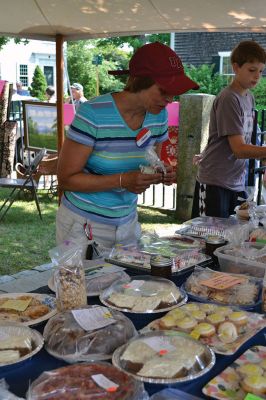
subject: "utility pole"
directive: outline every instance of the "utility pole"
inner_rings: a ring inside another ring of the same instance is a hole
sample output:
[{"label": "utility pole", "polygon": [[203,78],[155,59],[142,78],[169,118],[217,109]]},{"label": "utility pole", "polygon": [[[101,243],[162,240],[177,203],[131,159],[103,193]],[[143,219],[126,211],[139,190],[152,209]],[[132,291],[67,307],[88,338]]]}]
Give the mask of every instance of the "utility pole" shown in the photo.
[{"label": "utility pole", "polygon": [[96,65],[96,96],[100,95],[99,94],[99,73],[98,66],[102,64],[103,57],[101,56],[103,55],[94,55],[92,60],[92,64],[95,65]]}]

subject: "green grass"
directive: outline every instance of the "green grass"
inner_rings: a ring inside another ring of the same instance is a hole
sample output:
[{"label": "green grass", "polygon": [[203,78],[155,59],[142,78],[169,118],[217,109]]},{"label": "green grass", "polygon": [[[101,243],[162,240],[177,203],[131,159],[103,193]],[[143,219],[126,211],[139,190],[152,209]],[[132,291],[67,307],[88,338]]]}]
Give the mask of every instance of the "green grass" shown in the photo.
[{"label": "green grass", "polygon": [[[34,201],[25,200],[25,196],[13,203],[11,208],[5,217],[0,223],[0,275],[13,274],[22,270],[29,269],[45,263],[50,262],[48,250],[56,246],[55,239],[55,217],[58,203],[55,197],[50,200],[47,195],[47,192],[38,190],[38,194],[43,217],[43,223],[40,219]],[[172,224],[177,224],[174,211],[157,209],[141,206],[139,209],[139,220],[144,230],[164,229]],[[2,189],[0,192],[0,207],[9,191]]]}]

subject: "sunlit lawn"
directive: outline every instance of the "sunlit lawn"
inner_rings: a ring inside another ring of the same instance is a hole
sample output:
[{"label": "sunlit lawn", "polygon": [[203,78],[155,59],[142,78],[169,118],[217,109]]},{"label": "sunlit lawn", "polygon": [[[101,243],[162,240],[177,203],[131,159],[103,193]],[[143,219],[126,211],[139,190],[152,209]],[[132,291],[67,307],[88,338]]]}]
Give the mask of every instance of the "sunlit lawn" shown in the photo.
[{"label": "sunlit lawn", "polygon": [[[56,245],[55,240],[55,216],[58,205],[57,198],[49,199],[45,191],[39,191],[39,199],[43,217],[43,221],[40,220],[34,201],[28,201],[24,199],[20,199],[14,203],[2,222],[0,222],[0,275],[12,274],[25,269],[30,269],[35,266],[50,262],[48,251]],[[144,230],[158,230],[163,229],[176,223],[174,211],[166,210],[161,210],[143,206],[139,208],[139,219]],[[0,207],[8,191],[8,190],[0,190]]]}]

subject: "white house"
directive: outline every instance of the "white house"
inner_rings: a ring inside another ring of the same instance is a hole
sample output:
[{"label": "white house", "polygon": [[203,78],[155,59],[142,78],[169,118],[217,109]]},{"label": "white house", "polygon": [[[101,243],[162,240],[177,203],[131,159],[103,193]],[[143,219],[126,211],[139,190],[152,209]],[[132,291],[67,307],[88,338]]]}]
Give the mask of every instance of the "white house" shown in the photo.
[{"label": "white house", "polygon": [[47,85],[56,86],[56,51],[54,42],[34,40],[29,40],[28,44],[15,44],[13,39],[4,46],[0,52],[0,79],[13,83],[15,89],[16,87],[16,82],[21,81],[23,84],[23,88],[26,89],[31,86],[34,70],[38,64],[45,76],[47,81]]}]

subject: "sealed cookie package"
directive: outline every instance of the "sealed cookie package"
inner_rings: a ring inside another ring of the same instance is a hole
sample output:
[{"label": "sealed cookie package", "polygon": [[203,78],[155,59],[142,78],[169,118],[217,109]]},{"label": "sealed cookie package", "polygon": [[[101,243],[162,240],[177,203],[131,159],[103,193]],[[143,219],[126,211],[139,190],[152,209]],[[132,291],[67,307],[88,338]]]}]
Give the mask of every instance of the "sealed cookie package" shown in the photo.
[{"label": "sealed cookie package", "polygon": [[69,241],[65,241],[63,244],[49,251],[50,256],[54,265],[56,266],[54,276],[57,304],[58,311],[73,309],[87,304],[87,297],[86,290],[85,275],[82,258],[83,247]]}]

